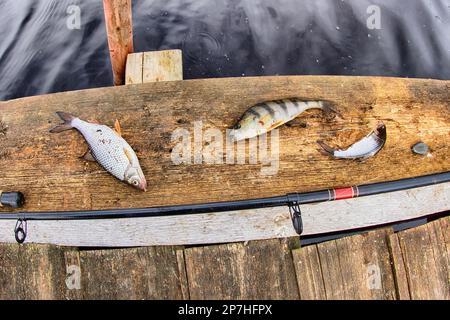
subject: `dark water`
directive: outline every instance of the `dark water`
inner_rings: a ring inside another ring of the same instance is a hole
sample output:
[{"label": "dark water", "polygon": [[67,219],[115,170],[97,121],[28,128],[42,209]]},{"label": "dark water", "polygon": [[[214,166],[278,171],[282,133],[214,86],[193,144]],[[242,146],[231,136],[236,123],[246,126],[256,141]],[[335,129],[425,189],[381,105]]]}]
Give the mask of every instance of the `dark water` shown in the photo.
[{"label": "dark water", "polygon": [[[377,75],[450,79],[450,0],[371,1],[307,0],[133,0],[134,43],[136,52],[175,48],[184,49],[184,78],[301,74]],[[102,0],[0,0],[0,100],[45,93],[113,85],[103,17]],[[81,28],[71,30],[66,25],[68,17],[67,8],[74,4],[80,6]],[[372,14],[366,10],[371,4],[380,7],[380,29],[368,29],[367,20]]]}]

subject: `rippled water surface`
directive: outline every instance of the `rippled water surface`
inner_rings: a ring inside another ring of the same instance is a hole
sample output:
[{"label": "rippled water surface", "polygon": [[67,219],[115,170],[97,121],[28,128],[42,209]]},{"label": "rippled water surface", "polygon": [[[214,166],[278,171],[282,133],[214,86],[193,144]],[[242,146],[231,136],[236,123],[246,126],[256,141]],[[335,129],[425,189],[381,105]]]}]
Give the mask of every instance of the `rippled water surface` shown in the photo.
[{"label": "rippled water surface", "polygon": [[[134,45],[136,51],[145,51],[175,48],[183,49],[185,78],[219,77],[288,74],[326,74],[399,76],[450,79],[450,0],[371,1],[301,0],[133,0]],[[0,0],[0,100],[45,93],[113,85],[101,0]],[[80,6],[81,28],[72,30],[67,27],[67,9],[71,4]],[[371,4],[380,7],[380,29],[369,29],[366,22],[371,14],[366,10]]]}]

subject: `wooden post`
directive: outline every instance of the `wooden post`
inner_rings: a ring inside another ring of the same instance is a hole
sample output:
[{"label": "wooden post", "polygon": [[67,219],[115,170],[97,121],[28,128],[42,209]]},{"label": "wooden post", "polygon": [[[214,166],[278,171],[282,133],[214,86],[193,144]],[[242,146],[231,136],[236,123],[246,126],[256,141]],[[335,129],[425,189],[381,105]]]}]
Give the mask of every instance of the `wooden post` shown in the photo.
[{"label": "wooden post", "polygon": [[132,14],[131,11],[131,0],[103,0],[105,18],[105,22],[108,39],[108,42],[115,86],[124,84],[125,67],[128,54],[133,52]]}]

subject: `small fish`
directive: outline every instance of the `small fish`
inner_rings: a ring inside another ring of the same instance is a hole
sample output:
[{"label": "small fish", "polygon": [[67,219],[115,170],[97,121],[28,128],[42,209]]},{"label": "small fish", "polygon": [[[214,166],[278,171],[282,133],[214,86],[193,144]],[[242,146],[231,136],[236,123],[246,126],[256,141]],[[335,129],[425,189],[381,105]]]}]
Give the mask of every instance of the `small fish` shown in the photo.
[{"label": "small fish", "polygon": [[89,146],[89,150],[86,153],[83,158],[89,161],[96,161],[106,170],[118,179],[126,182],[136,188],[146,191],[147,183],[139,163],[139,161],[135,153],[128,143],[121,137],[120,123],[116,119],[115,127],[115,131],[107,126],[103,125],[90,123],[82,120],[67,113],[63,112],[56,112],[59,117],[65,122],[55,127],[50,130],[51,133],[57,133],[74,128],[82,134]]},{"label": "small fish", "polygon": [[316,142],[323,148],[323,153],[335,157],[335,158],[348,159],[368,158],[373,156],[381,150],[384,145],[386,141],[386,128],[384,123],[380,122],[374,130],[365,137],[352,145],[348,148],[344,150],[336,149],[336,150],[332,148],[320,140]]},{"label": "small fish", "polygon": [[277,100],[260,103],[253,106],[246,111],[238,122],[230,132],[229,136],[232,141],[237,141],[245,139],[249,139],[268,132],[273,129],[286,123],[297,117],[306,110],[311,109],[322,109],[325,113],[336,112],[333,108],[330,102],[324,101],[305,101],[295,98],[291,98],[289,99]]}]

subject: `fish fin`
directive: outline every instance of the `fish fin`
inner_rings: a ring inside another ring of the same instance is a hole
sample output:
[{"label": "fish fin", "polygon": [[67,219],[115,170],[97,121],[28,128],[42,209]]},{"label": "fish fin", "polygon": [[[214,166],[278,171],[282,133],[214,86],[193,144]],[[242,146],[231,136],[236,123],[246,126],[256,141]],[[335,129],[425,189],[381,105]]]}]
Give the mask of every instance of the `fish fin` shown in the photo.
[{"label": "fish fin", "polygon": [[116,133],[120,136],[122,136],[122,132],[120,123],[118,119],[116,119],[114,125],[114,129]]},{"label": "fish fin", "polygon": [[125,148],[123,148],[123,150],[130,163],[131,165],[132,163],[132,157],[128,150]]},{"label": "fish fin", "polygon": [[50,133],[57,133],[72,129],[73,127],[69,124],[60,124],[62,125],[58,125],[49,130]]},{"label": "fish fin", "polygon": [[281,120],[279,121],[278,121],[272,124],[267,130],[267,132],[276,128],[280,126],[286,122]]},{"label": "fish fin", "polygon": [[65,123],[69,123],[74,119],[76,118],[72,115],[68,113],[59,111],[55,113],[61,118],[61,121],[62,119]]},{"label": "fish fin", "polygon": [[96,160],[92,154],[91,150],[89,148],[84,155],[82,157],[84,160],[89,161],[96,162]]},{"label": "fish fin", "polygon": [[68,130],[72,129],[73,127],[71,124],[72,120],[76,118],[75,117],[68,113],[58,111],[58,112],[55,113],[65,122],[62,124],[58,125],[51,129],[50,130],[51,133],[57,133]]},{"label": "fish fin", "polygon": [[322,149],[319,149],[319,153],[320,152],[325,155],[331,156],[335,156],[334,155],[335,150],[323,142],[324,141],[318,140],[317,142]]},{"label": "fish fin", "polygon": [[385,142],[387,137],[386,128],[385,124],[381,121],[379,122],[378,122],[376,127],[374,131],[375,135],[381,140],[384,142]]}]

